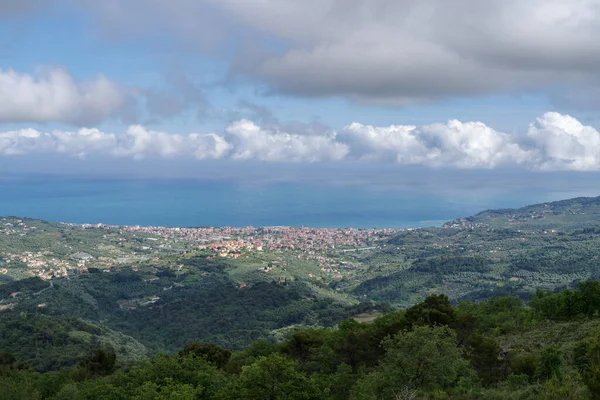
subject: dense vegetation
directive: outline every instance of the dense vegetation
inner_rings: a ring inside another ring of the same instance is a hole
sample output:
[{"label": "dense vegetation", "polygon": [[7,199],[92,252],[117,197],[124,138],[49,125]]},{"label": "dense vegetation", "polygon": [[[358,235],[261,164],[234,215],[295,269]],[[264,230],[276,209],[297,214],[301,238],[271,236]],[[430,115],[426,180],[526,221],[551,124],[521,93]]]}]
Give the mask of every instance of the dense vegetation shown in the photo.
[{"label": "dense vegetation", "polygon": [[553,293],[537,291],[527,306],[517,297],[498,297],[478,303],[462,302],[452,307],[446,295],[433,295],[406,310],[384,313],[371,323],[361,324],[349,318],[336,328],[301,329],[288,332],[284,340],[277,343],[258,341],[235,353],[210,343],[190,343],[174,355],[161,355],[135,365],[124,366],[112,346],[100,347],[83,357],[76,366],[42,374],[34,372],[17,357],[8,353],[0,354],[0,399],[353,399],[600,399],[600,281],[580,283],[577,289]]},{"label": "dense vegetation", "polygon": [[[368,303],[352,305],[338,302],[329,297],[318,296],[301,282],[260,282],[241,288],[225,274],[219,264],[196,256],[185,261],[190,268],[188,273],[176,275],[167,268],[152,275],[153,280],[143,279],[145,274],[126,269],[113,273],[96,273],[82,274],[71,279],[54,281],[52,287],[36,278],[11,283],[3,286],[20,286],[20,301],[12,308],[0,313],[0,331],[8,333],[0,338],[0,351],[11,351],[22,360],[28,360],[32,368],[39,371],[46,371],[71,364],[91,349],[94,343],[119,343],[113,347],[120,357],[139,359],[152,352],[172,352],[195,340],[210,341],[231,349],[241,349],[256,340],[279,340],[281,333],[277,330],[295,325],[310,326],[332,326],[356,313],[373,309]],[[37,296],[32,291],[41,288],[50,288]]]},{"label": "dense vegetation", "polygon": [[[571,200],[526,207],[518,210],[496,210],[448,223],[445,227],[400,231],[385,242],[361,251],[331,251],[310,255],[294,249],[240,253],[237,259],[224,259],[173,238],[163,240],[140,232],[134,233],[113,228],[89,229],[28,219],[28,231],[0,235],[0,246],[4,256],[0,260],[0,398],[111,399],[197,398],[214,399],[366,399],[459,398],[468,399],[599,398],[600,389],[600,238],[600,198]],[[39,259],[74,264],[87,254],[97,262],[86,271],[70,270],[67,277],[44,280],[31,276],[24,262],[10,254],[33,254]],[[17,219],[3,219],[5,224],[18,225]],[[172,250],[188,245],[185,254]]]},{"label": "dense vegetation", "polygon": [[445,293],[453,300],[478,300],[499,295],[516,295],[525,299],[529,293],[539,288],[553,290],[573,286],[582,281],[599,278],[600,255],[597,250],[600,245],[600,231],[596,228],[574,228],[570,227],[548,230],[524,229],[519,225],[506,228],[493,228],[485,226],[456,228],[424,229],[402,232],[390,240],[388,246],[357,257],[367,268],[362,280],[348,287],[351,293],[377,301],[407,306],[421,300],[430,293]]}]

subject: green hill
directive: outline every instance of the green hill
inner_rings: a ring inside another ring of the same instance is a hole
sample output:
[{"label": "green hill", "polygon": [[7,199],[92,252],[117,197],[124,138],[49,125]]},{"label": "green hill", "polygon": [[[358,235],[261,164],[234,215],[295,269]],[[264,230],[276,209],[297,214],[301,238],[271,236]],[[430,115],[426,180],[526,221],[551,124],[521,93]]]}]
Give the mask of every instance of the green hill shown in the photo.
[{"label": "green hill", "polygon": [[[322,250],[311,249],[321,232],[313,231],[302,240],[309,250],[300,250],[290,246],[258,251],[241,249],[232,257],[220,256],[221,250],[213,251],[195,237],[154,230],[132,230],[119,227],[85,227],[18,218],[3,218],[0,231],[0,331],[11,332],[0,340],[0,350],[12,353],[38,371],[54,370],[78,364],[96,347],[106,345],[113,349],[123,366],[155,354],[175,352],[191,342],[212,342],[230,350],[241,350],[258,340],[276,344],[291,332],[308,327],[333,327],[355,314],[374,315],[376,311],[407,308],[433,295],[445,294],[453,305],[468,300],[478,302],[506,294],[526,301],[537,289],[560,291],[591,279],[600,279],[600,224],[597,219],[600,200],[580,198],[526,207],[518,210],[486,211],[470,218],[449,223],[444,227],[387,232],[382,240]],[[256,240],[268,231],[257,230],[245,237],[218,238],[214,241]],[[267,239],[282,240],[280,233]]]},{"label": "green hill", "polygon": [[100,347],[81,359],[78,364],[56,372],[40,374],[30,370],[11,354],[0,353],[0,398],[13,399],[311,399],[317,400],[478,399],[599,399],[600,370],[600,281],[587,281],[576,289],[555,294],[537,291],[526,306],[516,297],[496,297],[479,303],[465,302],[452,306],[445,295],[433,295],[405,310],[385,313],[368,323],[346,320],[336,328],[303,329],[289,332],[280,343],[254,342],[244,349],[232,353],[213,344],[189,343],[176,354],[159,356],[130,367],[118,366],[122,356],[111,347]]},{"label": "green hill", "polygon": [[470,217],[461,219],[444,224],[445,227],[481,226],[496,227],[513,227],[547,229],[572,228],[579,228],[600,225],[600,197],[581,197],[571,199],[532,205],[516,209],[507,209],[487,210]]}]

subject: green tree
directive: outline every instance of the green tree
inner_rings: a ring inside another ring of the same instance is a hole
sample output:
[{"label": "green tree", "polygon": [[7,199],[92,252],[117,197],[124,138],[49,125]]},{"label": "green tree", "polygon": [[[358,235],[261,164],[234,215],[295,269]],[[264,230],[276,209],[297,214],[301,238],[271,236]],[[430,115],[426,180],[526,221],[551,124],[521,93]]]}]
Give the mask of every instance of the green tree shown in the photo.
[{"label": "green tree", "polygon": [[536,368],[536,377],[539,379],[546,380],[551,378],[556,375],[557,379],[561,377],[560,373],[560,369],[562,364],[562,353],[558,347],[554,343],[553,345],[547,346],[540,354],[537,367]]},{"label": "green tree", "polygon": [[267,357],[262,357],[252,364],[244,367],[238,378],[220,392],[219,397],[223,399],[264,400],[306,400],[319,398],[318,386],[298,370],[298,364],[277,353],[273,353]]},{"label": "green tree", "polygon": [[484,383],[491,384],[504,378],[504,362],[499,358],[502,350],[495,338],[478,334],[473,334],[467,341],[466,351],[467,356],[475,370],[478,372]]},{"label": "green tree", "polygon": [[231,355],[231,351],[222,348],[212,343],[205,343],[193,342],[185,346],[185,347],[179,354],[185,357],[192,356],[203,358],[212,363],[219,368],[223,368],[228,362]]},{"label": "green tree", "polygon": [[429,295],[424,301],[413,306],[407,309],[404,315],[408,327],[424,325],[430,326],[441,325],[451,326],[454,322],[456,317],[454,309],[452,308],[446,295],[441,294],[439,295]]},{"label": "green tree", "polygon": [[13,371],[9,374],[5,374],[0,371],[0,400],[17,400],[28,399],[35,400],[43,398],[36,387],[36,380],[34,375],[28,371]]},{"label": "green tree", "polygon": [[369,334],[368,327],[352,319],[349,319],[339,324],[339,329],[336,333],[332,346],[339,357],[340,361],[347,364],[352,368],[353,372],[357,372],[359,365],[369,359],[372,355],[369,348]]},{"label": "green tree", "polygon": [[581,312],[585,314],[589,317],[593,316],[600,311],[600,281],[590,280],[578,284],[577,298],[581,308]]},{"label": "green tree", "polygon": [[528,304],[540,318],[548,319],[552,320],[561,318],[561,295],[557,294],[541,289],[537,289],[535,293],[532,295]]},{"label": "green tree", "polygon": [[187,384],[176,383],[172,381],[168,381],[165,385],[161,386],[151,382],[146,382],[137,389],[135,394],[131,399],[138,400],[193,400],[198,398],[201,392],[201,388],[196,388],[191,385]]},{"label": "green tree", "polygon": [[243,366],[252,364],[260,357],[265,357],[279,350],[279,346],[273,343],[262,341],[256,341],[247,348],[241,351],[234,352],[230,358],[225,368],[226,373],[237,374],[241,373]]},{"label": "green tree", "polygon": [[323,345],[324,341],[322,336],[316,330],[312,330],[308,331],[304,331],[295,333],[287,340],[283,346],[283,352],[296,359],[300,364],[302,369],[308,361],[309,362],[311,358],[313,350]]},{"label": "green tree", "polygon": [[356,399],[394,399],[396,393],[410,389],[418,389],[424,391],[445,390],[453,388],[462,380],[469,380],[477,387],[476,373],[469,367],[469,362],[462,357],[461,351],[456,345],[456,333],[448,327],[437,326],[431,327],[416,327],[413,331],[400,333],[383,341],[386,352],[378,370],[367,375],[357,383],[353,389],[352,397]]},{"label": "green tree", "polygon": [[14,355],[8,352],[0,352],[0,367],[4,367],[9,366],[9,367],[16,363],[16,359]]},{"label": "green tree", "polygon": [[99,348],[90,355],[86,357],[81,361],[80,366],[92,375],[109,375],[115,368],[116,358],[116,354],[112,346],[107,348]]},{"label": "green tree", "polygon": [[322,376],[321,379],[327,382],[326,389],[331,400],[344,400],[349,398],[352,387],[358,378],[358,374],[353,374],[350,366],[343,363],[339,365],[334,373]]},{"label": "green tree", "polygon": [[531,352],[518,351],[514,351],[509,353],[510,364],[510,368],[511,372],[517,375],[522,375],[526,376],[530,379],[533,379],[536,373],[536,368],[538,364],[538,359],[537,355]]}]

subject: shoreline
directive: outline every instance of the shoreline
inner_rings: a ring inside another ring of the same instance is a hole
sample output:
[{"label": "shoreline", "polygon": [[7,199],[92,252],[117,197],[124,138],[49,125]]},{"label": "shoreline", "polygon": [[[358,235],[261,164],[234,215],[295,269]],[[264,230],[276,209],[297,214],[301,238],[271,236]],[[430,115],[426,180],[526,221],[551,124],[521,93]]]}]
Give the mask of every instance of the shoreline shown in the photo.
[{"label": "shoreline", "polygon": [[61,221],[54,221],[36,217],[8,216],[0,216],[0,219],[33,220],[49,223],[88,228],[134,228],[138,229],[149,228],[174,229],[268,229],[272,230],[283,229],[308,229],[312,230],[327,229],[339,229],[344,230],[348,229],[355,230],[392,230],[397,231],[412,230],[426,228],[442,228],[443,224],[452,220],[428,220],[420,221],[422,224],[414,225],[406,225],[394,227],[380,227],[376,226],[368,227],[344,226],[321,226],[299,225],[197,225],[189,225],[185,226],[169,225],[124,224],[112,224],[100,222],[92,223],[88,222],[84,223]]}]

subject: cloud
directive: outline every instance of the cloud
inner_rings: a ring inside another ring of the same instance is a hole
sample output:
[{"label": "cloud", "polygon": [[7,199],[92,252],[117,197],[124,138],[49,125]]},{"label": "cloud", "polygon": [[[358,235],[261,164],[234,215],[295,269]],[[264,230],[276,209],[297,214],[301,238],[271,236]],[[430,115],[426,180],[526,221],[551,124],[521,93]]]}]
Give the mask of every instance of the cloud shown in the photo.
[{"label": "cloud", "polygon": [[198,159],[217,159],[222,157],[228,152],[230,145],[220,136],[210,133],[206,134],[192,133],[188,135],[173,134],[149,130],[139,125],[132,125],[121,135],[103,132],[97,129],[82,128],[74,132],[62,131],[42,132],[32,129],[25,129],[0,133],[0,155],[8,156],[34,154],[63,154],[74,157],[83,158],[93,155],[102,155],[119,158],[142,159],[156,157],[160,158],[191,157]]},{"label": "cloud", "polygon": [[125,97],[117,85],[101,75],[93,80],[81,82],[76,81],[66,70],[59,68],[48,68],[35,75],[17,73],[12,69],[0,70],[0,122],[48,122],[52,121],[85,124],[92,124],[119,113],[125,103]]},{"label": "cloud", "polygon": [[119,143],[112,153],[117,156],[127,156],[138,159],[155,156],[165,158],[184,157],[188,157],[192,156],[198,159],[217,159],[226,154],[231,146],[221,137],[213,133],[205,134],[193,133],[188,135],[172,134],[156,131],[149,130],[139,125],[129,126],[124,137]]},{"label": "cloud", "polygon": [[222,134],[208,133],[194,133],[183,135],[150,130],[140,125],[132,125],[122,134],[105,133],[98,130],[84,128],[74,132],[58,131],[42,132],[32,129],[25,129],[0,133],[0,155],[8,156],[38,154],[63,154],[80,158],[95,155],[104,155],[109,157],[139,159],[164,158],[168,159],[181,158],[194,158],[199,160],[229,158],[233,160],[253,160],[273,162],[308,162],[337,161],[343,159],[348,150],[346,145],[335,142],[333,134],[326,136],[306,136],[264,129],[247,120],[242,120],[230,124]]},{"label": "cloud", "polygon": [[232,159],[245,160],[254,159],[262,161],[314,162],[327,161],[338,161],[343,159],[349,151],[347,144],[336,143],[334,134],[319,136],[315,136],[292,134],[284,132],[265,130],[251,121],[241,120],[231,124],[225,129],[233,145]]},{"label": "cloud", "polygon": [[[600,54],[597,38],[600,28],[600,0],[461,0],[457,1],[437,0],[262,0],[175,0],[168,2],[157,0],[111,0],[100,2],[88,0],[76,3],[100,18],[107,31],[138,35],[166,32],[205,51],[210,48],[232,49],[226,44],[241,43],[232,73],[253,76],[265,82],[272,92],[304,96],[342,96],[362,103],[401,105],[439,100],[452,97],[528,91],[546,93],[551,88],[562,87],[566,90],[594,85],[598,91]],[[552,100],[561,97],[552,92]]]},{"label": "cloud", "polygon": [[347,140],[353,144],[352,148],[356,150],[358,158],[372,161],[383,160],[394,161],[399,164],[407,165],[448,166],[459,168],[489,168],[509,164],[522,164],[528,159],[528,152],[512,141],[508,135],[496,131],[479,122],[471,122],[463,123],[456,120],[452,120],[445,124],[436,124],[419,127],[407,125],[399,125],[387,127],[366,126],[359,123],[354,123],[346,127],[339,138]]},{"label": "cloud", "polygon": [[535,146],[541,154],[542,161],[539,165],[540,169],[557,170],[591,171],[600,170],[600,132],[590,126],[585,126],[578,120],[570,116],[553,112],[549,112],[538,118],[535,123],[531,124],[528,131],[528,137],[534,142]]},{"label": "cloud", "polygon": [[462,122],[457,120],[421,126],[397,125],[378,127],[355,122],[338,131],[330,130],[306,131],[302,125],[298,131],[288,131],[285,126],[263,125],[244,119],[233,122],[220,132],[180,134],[150,130],[140,125],[131,125],[121,134],[108,133],[95,129],[83,128],[73,132],[56,130],[49,132],[28,129],[0,132],[0,157],[29,156],[43,154],[60,154],[82,159],[92,156],[127,159],[228,160],[234,162],[255,161],[281,163],[342,163],[362,166],[389,164],[469,170],[507,168],[517,168],[531,170],[600,171],[600,132],[570,116],[549,112],[541,116],[521,135],[499,132],[481,122]]},{"label": "cloud", "polygon": [[292,9],[291,1],[264,1],[245,6],[242,1],[226,0],[232,12],[248,23],[267,30],[290,45],[287,49],[253,65],[241,64],[240,71],[260,76],[277,92],[310,96],[345,96],[365,103],[402,105],[459,96],[472,96],[490,93],[545,90],[548,85],[563,84],[576,86],[597,81],[599,75],[596,67],[600,59],[600,51],[595,44],[595,34],[600,28],[597,1],[547,0],[520,1],[506,0],[449,2],[441,0],[418,1],[408,0],[359,0],[349,3],[338,1],[306,1]]}]

